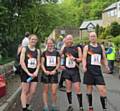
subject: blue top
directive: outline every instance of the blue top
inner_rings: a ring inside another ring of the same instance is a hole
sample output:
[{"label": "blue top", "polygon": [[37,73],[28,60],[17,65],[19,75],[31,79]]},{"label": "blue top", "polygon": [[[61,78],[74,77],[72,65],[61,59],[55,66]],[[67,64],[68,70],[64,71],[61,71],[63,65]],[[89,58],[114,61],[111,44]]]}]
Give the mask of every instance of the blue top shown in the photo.
[{"label": "blue top", "polygon": [[107,49],[109,50],[106,51],[106,54],[111,54],[113,50],[111,47]]}]

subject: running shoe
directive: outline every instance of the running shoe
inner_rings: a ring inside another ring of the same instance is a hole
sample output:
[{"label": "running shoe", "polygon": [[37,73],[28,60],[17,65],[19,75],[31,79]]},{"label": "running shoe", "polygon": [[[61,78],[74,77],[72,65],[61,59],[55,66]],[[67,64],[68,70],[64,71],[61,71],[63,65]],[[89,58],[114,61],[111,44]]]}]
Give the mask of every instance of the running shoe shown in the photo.
[{"label": "running shoe", "polygon": [[27,111],[34,111],[31,105],[29,105],[29,108],[28,106]]},{"label": "running shoe", "polygon": [[49,111],[48,107],[44,107],[42,111]]},{"label": "running shoe", "polygon": [[92,107],[91,107],[87,110],[90,111],[94,111]]},{"label": "running shoe", "polygon": [[81,106],[79,111],[84,111],[83,106],[82,108]]},{"label": "running shoe", "polygon": [[108,109],[103,109],[103,111],[108,111]]},{"label": "running shoe", "polygon": [[51,111],[58,111],[56,106],[52,106]]},{"label": "running shoe", "polygon": [[73,111],[73,107],[71,106],[69,106],[67,110],[68,111]]}]

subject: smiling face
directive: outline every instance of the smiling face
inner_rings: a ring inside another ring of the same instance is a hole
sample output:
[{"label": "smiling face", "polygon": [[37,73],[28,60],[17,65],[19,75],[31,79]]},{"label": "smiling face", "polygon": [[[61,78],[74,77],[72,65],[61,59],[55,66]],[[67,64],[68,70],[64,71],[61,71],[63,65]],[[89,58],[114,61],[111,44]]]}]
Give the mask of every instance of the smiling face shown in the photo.
[{"label": "smiling face", "polygon": [[67,35],[65,39],[65,42],[66,46],[69,46],[67,47],[72,46],[73,42],[73,36],[71,35]]},{"label": "smiling face", "polygon": [[38,41],[38,39],[36,35],[30,35],[29,40],[29,44],[32,46],[36,46],[36,45]]},{"label": "smiling face", "polygon": [[48,39],[47,42],[47,49],[49,50],[50,48],[50,50],[54,48],[54,41],[52,39]]},{"label": "smiling face", "polygon": [[96,43],[97,41],[97,36],[95,32],[90,32],[89,35],[89,41],[92,43]]}]

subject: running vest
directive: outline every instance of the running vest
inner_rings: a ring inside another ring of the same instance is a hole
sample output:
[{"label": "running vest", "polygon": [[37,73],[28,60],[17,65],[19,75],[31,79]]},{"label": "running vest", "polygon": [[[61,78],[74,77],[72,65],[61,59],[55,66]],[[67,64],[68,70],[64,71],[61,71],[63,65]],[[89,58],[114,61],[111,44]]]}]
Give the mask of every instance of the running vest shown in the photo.
[{"label": "running vest", "polygon": [[91,65],[100,66],[101,65],[102,53],[102,48],[98,43],[98,46],[97,47],[93,47],[93,46],[89,44],[88,47],[87,60],[87,65]]},{"label": "running vest", "polygon": [[112,53],[108,54],[107,55],[107,60],[115,60],[115,52],[116,54],[115,48],[111,47],[112,49]]},{"label": "running vest", "polygon": [[38,52],[36,48],[35,51],[32,51],[28,48],[30,47],[26,47],[25,58],[25,63],[27,68],[30,72],[34,72],[36,70],[37,66],[37,60]]},{"label": "running vest", "polygon": [[61,56],[60,55],[59,52],[55,50],[53,52],[49,52],[48,50],[46,51],[44,51],[42,55],[43,58],[44,56],[45,60],[44,65],[46,69],[46,70],[51,71],[55,69],[57,64],[57,58]]},{"label": "running vest", "polygon": [[[69,47],[65,47],[63,51],[64,57],[65,62],[64,60],[64,66],[67,68],[79,68],[76,66],[76,61],[70,60],[71,55],[72,56],[76,58],[78,58],[78,47],[76,46],[73,46]],[[77,63],[78,66],[80,64],[78,63]]]}]

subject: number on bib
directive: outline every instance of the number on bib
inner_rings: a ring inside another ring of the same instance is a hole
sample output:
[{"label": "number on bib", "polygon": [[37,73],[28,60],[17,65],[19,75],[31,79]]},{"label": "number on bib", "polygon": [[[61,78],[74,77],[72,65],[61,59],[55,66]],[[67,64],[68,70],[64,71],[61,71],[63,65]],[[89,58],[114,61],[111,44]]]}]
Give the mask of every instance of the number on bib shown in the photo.
[{"label": "number on bib", "polygon": [[28,59],[28,68],[32,68],[32,69],[36,68],[37,64],[36,58],[32,58]]},{"label": "number on bib", "polygon": [[47,66],[52,66],[52,67],[56,66],[56,56],[47,56]]},{"label": "number on bib", "polygon": [[101,55],[99,54],[95,54],[91,55],[91,65],[101,65]]},{"label": "number on bib", "polygon": [[66,67],[71,68],[75,68],[76,63],[74,62],[76,61],[71,60],[68,56],[66,59]]}]

